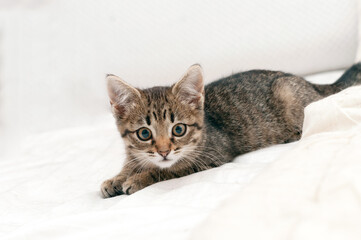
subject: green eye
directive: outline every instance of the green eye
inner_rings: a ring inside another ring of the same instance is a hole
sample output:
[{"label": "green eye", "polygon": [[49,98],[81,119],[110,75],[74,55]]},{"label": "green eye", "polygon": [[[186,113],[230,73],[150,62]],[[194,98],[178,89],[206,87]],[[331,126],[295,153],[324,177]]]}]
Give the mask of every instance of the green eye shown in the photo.
[{"label": "green eye", "polygon": [[152,136],[151,130],[148,129],[148,128],[142,127],[144,128],[139,128],[141,129],[137,130],[137,135],[140,140],[145,141],[149,140]]},{"label": "green eye", "polygon": [[179,123],[175,125],[174,126],[172,130],[172,134],[177,137],[179,137],[183,136],[186,132],[186,125],[184,124]]}]

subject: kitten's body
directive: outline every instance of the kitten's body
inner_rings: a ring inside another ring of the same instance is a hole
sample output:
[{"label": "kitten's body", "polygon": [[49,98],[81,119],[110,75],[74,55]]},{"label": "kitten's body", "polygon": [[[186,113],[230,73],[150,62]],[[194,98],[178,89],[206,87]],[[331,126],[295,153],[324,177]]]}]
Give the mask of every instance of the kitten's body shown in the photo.
[{"label": "kitten's body", "polygon": [[[305,106],[312,102],[339,91],[349,86],[361,83],[361,64],[357,64],[351,68],[335,83],[331,85],[317,85],[309,83],[302,78],[289,74],[280,72],[257,70],[239,73],[212,83],[204,87],[200,66],[193,66],[179,82],[171,87],[158,87],[142,90],[134,89],[114,76],[109,81],[110,96],[118,128],[126,143],[127,155],[127,161],[119,175],[103,183],[102,192],[105,197],[109,197],[125,193],[130,194],[156,182],[187,175],[196,172],[219,166],[232,160],[236,156],[271,145],[290,142],[298,140],[301,134]],[[152,133],[152,138],[146,141],[140,141],[139,129],[147,128]],[[183,124],[187,131],[183,136],[177,137],[173,134],[176,124]]]}]

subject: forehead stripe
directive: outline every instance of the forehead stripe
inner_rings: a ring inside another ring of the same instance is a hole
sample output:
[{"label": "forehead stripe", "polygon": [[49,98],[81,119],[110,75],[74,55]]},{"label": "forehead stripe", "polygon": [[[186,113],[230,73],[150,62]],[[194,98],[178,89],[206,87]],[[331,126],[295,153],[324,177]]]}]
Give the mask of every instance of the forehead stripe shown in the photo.
[{"label": "forehead stripe", "polygon": [[149,126],[151,123],[151,121],[149,115],[146,116],[146,121]]},{"label": "forehead stripe", "polygon": [[174,121],[174,114],[175,113],[171,112],[170,117],[172,124]]}]

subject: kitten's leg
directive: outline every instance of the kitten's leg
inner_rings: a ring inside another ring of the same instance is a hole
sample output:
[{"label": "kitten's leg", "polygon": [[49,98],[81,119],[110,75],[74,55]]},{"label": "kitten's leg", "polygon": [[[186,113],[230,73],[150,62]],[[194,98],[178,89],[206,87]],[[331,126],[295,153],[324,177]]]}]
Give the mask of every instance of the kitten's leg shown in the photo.
[{"label": "kitten's leg", "polygon": [[120,173],[114,177],[103,182],[101,186],[101,191],[104,198],[107,198],[112,197],[118,195],[124,194],[122,186],[123,184],[127,179],[130,174],[131,174],[132,170],[126,166],[124,166]]},{"label": "kitten's leg", "polygon": [[187,168],[179,169],[175,171],[171,171],[166,169],[149,169],[139,173],[134,174],[128,177],[126,181],[122,184],[122,188],[125,194],[131,194],[153,184],[162,181],[168,180],[185,176],[201,171],[209,169],[220,165],[211,165],[213,164],[208,165],[206,164],[195,166],[188,166]]},{"label": "kitten's leg", "polygon": [[128,177],[124,183],[122,185],[122,189],[124,189],[124,193],[127,194],[131,194],[144,188],[157,182],[164,180],[164,179],[163,175],[161,180],[160,175],[159,169],[158,171],[152,170],[148,170],[146,171],[134,174]]},{"label": "kitten's leg", "polygon": [[171,179],[176,178],[190,174],[190,173],[185,174],[185,172],[182,172],[178,173],[160,169],[149,169],[142,172],[134,174],[128,177],[126,181],[122,184],[122,188],[126,194],[131,194],[144,188],[158,182]]},{"label": "kitten's leg", "polygon": [[172,171],[165,169],[148,169],[138,173],[134,172],[134,169],[129,169],[125,166],[119,174],[113,178],[106,181],[102,184],[101,189],[102,193],[105,198],[123,194],[132,194],[146,187],[158,182],[181,177],[197,172],[213,168],[221,165],[218,161],[217,164],[210,162],[204,162],[203,164],[191,165],[187,165],[187,168],[179,169],[176,171]]},{"label": "kitten's leg", "polygon": [[101,191],[104,198],[107,198],[119,195],[126,194],[131,194],[148,186],[157,182],[168,179],[176,177],[171,174],[165,174],[158,170],[153,169],[144,171],[139,173],[135,173],[124,167],[120,173],[116,176],[103,182],[101,186]]},{"label": "kitten's leg", "polygon": [[164,172],[159,169],[152,169],[144,170],[138,173],[136,168],[133,167],[126,164],[123,168],[119,174],[114,177],[103,182],[101,186],[101,191],[104,198],[114,197],[115,196],[125,194],[130,194],[135,192],[145,187],[155,183],[161,181],[177,177],[177,174],[173,174],[169,172]]}]

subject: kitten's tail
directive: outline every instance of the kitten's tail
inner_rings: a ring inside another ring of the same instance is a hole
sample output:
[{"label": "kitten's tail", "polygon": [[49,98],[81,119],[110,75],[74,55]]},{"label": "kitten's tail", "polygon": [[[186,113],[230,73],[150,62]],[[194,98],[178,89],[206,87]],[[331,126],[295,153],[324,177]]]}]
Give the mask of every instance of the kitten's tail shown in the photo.
[{"label": "kitten's tail", "polygon": [[315,84],[313,85],[316,91],[318,92],[325,97],[343,90],[347,88],[348,87],[361,84],[361,62],[355,64],[351,67],[334,83],[330,85],[325,85]]}]

